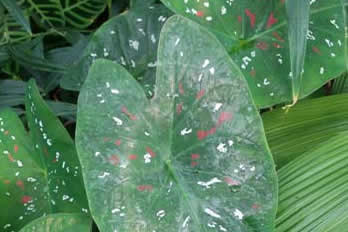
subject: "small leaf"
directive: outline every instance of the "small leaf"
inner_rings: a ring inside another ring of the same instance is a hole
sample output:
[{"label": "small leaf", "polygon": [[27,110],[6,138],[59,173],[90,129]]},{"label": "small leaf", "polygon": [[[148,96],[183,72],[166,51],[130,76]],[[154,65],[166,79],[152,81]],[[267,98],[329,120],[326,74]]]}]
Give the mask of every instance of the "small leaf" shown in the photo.
[{"label": "small leaf", "polygon": [[253,103],[246,83],[240,71],[228,56],[221,44],[208,31],[197,24],[180,16],[173,16],[162,29],[159,45],[157,75],[155,96],[151,101],[147,99],[143,89],[122,66],[106,60],[97,60],[91,68],[79,98],[78,107],[76,143],[83,169],[83,173],[92,214],[101,232],[126,231],[142,232],[147,231],[198,231],[207,232],[214,228],[221,231],[272,231],[277,199],[277,183],[273,163],[266,142],[260,117]]},{"label": "small leaf", "polygon": [[292,161],[278,171],[279,181],[279,207],[276,222],[276,232],[310,232],[314,231],[319,232],[323,232],[346,231],[346,227],[340,230],[339,228],[347,224],[348,216],[348,198],[347,194],[348,188],[348,175],[347,171],[348,159],[348,134],[345,132],[333,137],[314,147]]},{"label": "small leaf", "polygon": [[17,20],[18,24],[19,24],[23,26],[27,32],[31,34],[31,30],[29,21],[25,15],[24,14],[21,8],[18,6],[16,1],[14,0],[1,0],[0,3],[2,3],[14,18]]},{"label": "small leaf", "polygon": [[51,214],[40,218],[33,221],[20,230],[19,232],[90,232],[92,223],[90,218],[83,214],[65,214],[61,213],[59,214]]}]

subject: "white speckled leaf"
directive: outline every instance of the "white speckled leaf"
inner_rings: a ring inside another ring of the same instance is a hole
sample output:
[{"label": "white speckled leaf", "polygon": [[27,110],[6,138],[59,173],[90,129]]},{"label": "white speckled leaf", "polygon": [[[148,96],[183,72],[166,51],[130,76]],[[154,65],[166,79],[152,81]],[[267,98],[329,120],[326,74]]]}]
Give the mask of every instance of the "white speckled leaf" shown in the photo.
[{"label": "white speckled leaf", "polygon": [[164,6],[160,4],[154,4],[147,0],[146,5],[142,0],[142,4],[136,4],[128,11],[121,15],[111,19],[100,27],[92,37],[87,47],[84,52],[83,58],[75,65],[70,68],[62,80],[61,84],[63,88],[73,90],[79,90],[87,76],[89,68],[97,58],[103,58],[115,61],[124,66],[143,86],[149,96],[153,96],[153,85],[155,80],[156,62],[156,53],[158,45],[159,33],[165,21],[172,13]]},{"label": "white speckled leaf", "polygon": [[221,44],[207,30],[195,23],[180,16],[173,16],[162,29],[159,47],[155,97],[150,102],[141,87],[123,67],[106,60],[97,60],[92,67],[79,97],[76,141],[92,215],[102,232],[126,231],[141,232],[145,231],[188,232],[228,231],[239,232],[255,231],[272,232],[277,200],[277,183],[272,159],[265,138],[261,120],[250,96],[247,84],[238,68],[231,60]]},{"label": "white speckled leaf", "polygon": [[[253,96],[258,107],[264,108],[279,103],[291,101],[293,84],[291,78],[290,49],[288,37],[288,27],[286,17],[285,0],[269,0],[265,1],[245,0],[204,0],[200,1],[190,0],[162,0],[167,6],[175,12],[190,18],[209,28],[223,43],[232,58],[241,69],[248,83]],[[344,20],[341,0],[311,0],[311,9],[309,21],[309,29],[307,37],[307,46],[299,98],[305,97],[320,87],[329,80],[346,71],[344,45]]]},{"label": "white speckled leaf", "polygon": [[20,230],[19,232],[91,232],[92,222],[90,218],[84,214],[65,214],[61,213],[59,214],[51,214],[40,218],[33,221]]},{"label": "white speckled leaf", "polygon": [[0,112],[0,204],[4,209],[0,217],[0,231],[7,232],[17,231],[29,222],[47,213],[66,212],[87,212],[87,201],[82,182],[80,167],[73,142],[59,121],[48,108],[40,96],[36,86],[32,80],[29,85],[26,102],[27,113],[27,117],[29,121],[30,135],[28,135],[16,113],[8,110]]}]

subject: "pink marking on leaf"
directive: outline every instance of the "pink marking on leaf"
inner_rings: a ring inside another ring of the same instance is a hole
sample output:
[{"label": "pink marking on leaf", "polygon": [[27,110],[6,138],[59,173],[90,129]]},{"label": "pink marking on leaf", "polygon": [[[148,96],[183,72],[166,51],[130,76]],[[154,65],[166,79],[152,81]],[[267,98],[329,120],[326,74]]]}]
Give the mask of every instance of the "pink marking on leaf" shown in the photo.
[{"label": "pink marking on leaf", "polygon": [[182,96],[184,93],[184,91],[181,81],[178,85],[179,92]]},{"label": "pink marking on leaf", "polygon": [[119,139],[115,141],[115,145],[120,146],[121,144],[121,139],[120,141]]},{"label": "pink marking on leaf", "polygon": [[203,11],[197,11],[196,16],[201,17],[205,16],[204,15]]},{"label": "pink marking on leaf", "polygon": [[14,145],[14,152],[17,153],[19,148],[18,145]]},{"label": "pink marking on leaf", "polygon": [[262,50],[267,50],[269,46],[266,42],[262,41],[261,41],[257,43],[256,46],[258,48]]},{"label": "pink marking on leaf", "polygon": [[109,159],[109,161],[112,165],[117,166],[118,165],[120,161],[117,155],[112,155]]},{"label": "pink marking on leaf", "polygon": [[11,154],[8,154],[8,158],[10,162],[15,162],[15,160]]},{"label": "pink marking on leaf", "polygon": [[269,28],[274,24],[278,22],[278,19],[275,18],[273,12],[272,12],[269,17],[268,19],[267,26],[267,30]]},{"label": "pink marking on leaf", "polygon": [[322,54],[319,48],[318,48],[314,46],[312,46],[312,51],[316,53],[317,54],[322,55]]},{"label": "pink marking on leaf", "polygon": [[255,202],[252,206],[253,209],[257,210],[258,209],[262,207],[258,204],[256,203]]},{"label": "pink marking on leaf", "polygon": [[198,100],[202,97],[204,96],[205,92],[205,90],[203,89],[201,90],[197,93],[196,98]]},{"label": "pink marking on leaf", "polygon": [[208,131],[200,130],[197,132],[197,136],[199,140],[201,140],[208,136],[213,134],[216,133],[216,127],[214,127],[209,130]]},{"label": "pink marking on leaf", "polygon": [[147,147],[146,146],[146,151],[149,153],[152,158],[156,156],[156,155],[151,148]]},{"label": "pink marking on leaf", "polygon": [[238,22],[241,23],[242,21],[242,17],[240,16],[238,16]]},{"label": "pink marking on leaf", "polygon": [[132,154],[128,156],[128,159],[131,160],[136,160],[137,159],[137,155],[133,154]]},{"label": "pink marking on leaf", "polygon": [[132,120],[136,120],[137,119],[136,116],[130,113],[129,112],[127,108],[126,107],[122,107],[121,111],[123,111],[121,112],[125,114]]},{"label": "pink marking on leaf", "polygon": [[219,126],[226,121],[231,120],[233,118],[233,114],[229,112],[222,112],[219,117],[217,125]]},{"label": "pink marking on leaf", "polygon": [[245,13],[249,18],[251,27],[254,28],[256,19],[255,14],[251,13],[249,9],[245,9]]},{"label": "pink marking on leaf", "polygon": [[153,186],[151,185],[139,185],[138,187],[137,185],[137,190],[143,192],[143,191],[147,191],[151,192],[153,190]]},{"label": "pink marking on leaf", "polygon": [[285,42],[285,40],[275,31],[273,32],[272,33],[272,34],[277,40],[281,42]]},{"label": "pink marking on leaf", "polygon": [[225,183],[226,183],[230,186],[237,186],[241,184],[239,181],[235,180],[230,177],[224,177],[224,179]]},{"label": "pink marking on leaf", "polygon": [[24,190],[24,185],[23,181],[19,180],[16,182],[16,184],[17,186],[23,190]]},{"label": "pink marking on leaf", "polygon": [[279,44],[275,42],[273,42],[273,47],[278,48],[278,49],[283,47]]},{"label": "pink marking on leaf", "polygon": [[21,201],[23,204],[27,204],[28,202],[32,201],[32,197],[28,196],[23,196],[21,200]]},{"label": "pink marking on leaf", "polygon": [[183,105],[183,103],[179,103],[181,104],[177,104],[176,110],[177,114],[181,114]]},{"label": "pink marking on leaf", "polygon": [[191,163],[191,167],[194,167],[198,165],[198,162],[192,161]]},{"label": "pink marking on leaf", "polygon": [[195,160],[200,158],[200,155],[198,154],[192,154],[191,157],[192,160]]}]

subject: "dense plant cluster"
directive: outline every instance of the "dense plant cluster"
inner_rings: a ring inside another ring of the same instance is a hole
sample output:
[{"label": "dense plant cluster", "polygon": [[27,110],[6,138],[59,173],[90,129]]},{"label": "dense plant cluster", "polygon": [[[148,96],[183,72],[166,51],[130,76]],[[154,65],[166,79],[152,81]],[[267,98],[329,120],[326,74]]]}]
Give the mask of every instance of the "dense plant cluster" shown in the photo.
[{"label": "dense plant cluster", "polygon": [[348,224],[348,136],[347,27],[347,0],[160,0],[0,0],[0,204],[4,209],[0,216],[0,232],[161,232],[345,232]]}]

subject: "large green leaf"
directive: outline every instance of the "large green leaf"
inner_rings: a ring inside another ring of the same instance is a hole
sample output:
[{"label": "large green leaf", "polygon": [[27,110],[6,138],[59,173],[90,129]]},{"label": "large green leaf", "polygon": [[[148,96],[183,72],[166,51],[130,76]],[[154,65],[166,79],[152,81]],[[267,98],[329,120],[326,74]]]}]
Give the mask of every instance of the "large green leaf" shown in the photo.
[{"label": "large green leaf", "polygon": [[344,132],[327,140],[321,144],[314,147],[304,154],[283,167],[278,171],[279,181],[279,206],[276,223],[276,232],[336,232],[347,231],[348,219],[348,194],[348,172],[347,168],[348,162],[348,133]]},{"label": "large green leaf", "polygon": [[28,33],[31,33],[31,30],[29,21],[15,0],[1,0],[0,3],[4,5],[11,15],[16,19],[17,23],[21,25]]},{"label": "large green leaf", "polygon": [[221,44],[207,30],[195,23],[180,16],[173,16],[162,29],[159,45],[158,62],[155,96],[151,101],[147,99],[143,89],[123,67],[108,60],[97,60],[91,68],[84,86],[81,91],[78,106],[76,143],[83,170],[84,179],[92,215],[102,232],[125,231],[141,232],[146,231],[196,231],[207,232],[212,230],[244,232],[249,231],[272,231],[277,199],[277,182],[272,159],[266,142],[260,117],[254,105],[246,83],[239,69],[231,60]]},{"label": "large green leaf", "polygon": [[1,215],[0,220],[0,228],[5,232],[17,231],[29,222],[36,218],[48,213],[71,212],[86,213],[88,207],[81,176],[80,167],[73,142],[59,121],[48,108],[40,96],[36,86],[32,80],[28,88],[26,103],[27,117],[29,123],[30,135],[28,135],[19,119],[13,111],[4,111],[0,113],[0,149],[1,153],[0,172],[0,205],[6,209]]},{"label": "large green leaf", "polygon": [[165,21],[171,14],[167,8],[159,4],[153,4],[149,6],[147,2],[145,6],[140,6],[134,7],[125,13],[117,17],[111,19],[98,29],[91,39],[89,44],[84,52],[84,57],[78,64],[71,67],[61,82],[63,88],[71,90],[79,90],[87,76],[91,64],[98,58],[103,58],[112,60],[124,65],[131,74],[140,81],[147,91],[147,95],[152,95],[153,84],[155,80],[156,62],[156,55],[160,30]]},{"label": "large green leaf", "polygon": [[[260,107],[265,107],[284,102],[290,102],[292,98],[292,80],[290,70],[290,50],[288,38],[288,28],[284,0],[255,1],[251,0],[236,1],[232,0],[208,0],[204,1],[184,0],[176,1],[162,0],[169,8],[176,12],[192,19],[207,27],[214,32],[225,45],[234,61],[240,66],[247,80],[256,103]],[[319,0],[312,0],[311,4],[310,21],[307,39],[307,51],[299,98],[305,97],[321,86],[328,80],[337,76],[346,70],[344,47],[344,24],[342,6],[340,0],[323,1]]]},{"label": "large green leaf", "polygon": [[59,214],[53,214],[39,218],[25,226],[20,232],[90,232],[92,225],[91,219],[87,216],[83,214],[65,214],[61,213]]},{"label": "large green leaf", "polygon": [[340,133],[340,132],[348,130],[348,94],[343,94],[341,95],[337,95],[302,101],[295,106],[287,113],[280,108],[263,114],[263,120],[267,139],[278,169],[310,149]]}]

